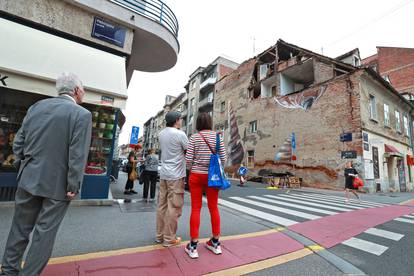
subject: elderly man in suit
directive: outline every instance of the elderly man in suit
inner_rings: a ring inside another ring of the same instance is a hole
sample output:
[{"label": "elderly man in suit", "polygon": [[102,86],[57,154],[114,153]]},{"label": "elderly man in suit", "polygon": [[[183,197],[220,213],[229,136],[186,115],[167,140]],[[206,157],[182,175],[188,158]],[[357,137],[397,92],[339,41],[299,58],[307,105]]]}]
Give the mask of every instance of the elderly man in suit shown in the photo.
[{"label": "elderly man in suit", "polygon": [[[39,101],[30,107],[14,140],[13,149],[16,159],[18,188],[15,199],[15,211],[2,263],[1,275],[11,275],[30,276],[39,275],[46,265],[51,255],[57,231],[71,201],[79,191],[90,144],[92,124],[90,112],[79,105],[82,101],[85,93],[81,82],[74,74],[64,73],[56,81],[58,97]],[[21,268],[22,258],[29,241],[29,235],[33,231],[32,242],[27,254],[24,267]]]}]

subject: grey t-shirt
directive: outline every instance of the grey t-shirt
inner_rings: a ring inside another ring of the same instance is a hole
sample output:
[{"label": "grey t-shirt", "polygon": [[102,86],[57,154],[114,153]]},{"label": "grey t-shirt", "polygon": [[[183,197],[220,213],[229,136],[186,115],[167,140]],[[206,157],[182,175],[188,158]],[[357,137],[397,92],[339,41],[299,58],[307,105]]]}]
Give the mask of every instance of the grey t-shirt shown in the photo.
[{"label": "grey t-shirt", "polygon": [[159,138],[161,150],[161,159],[162,165],[160,171],[160,179],[165,180],[176,180],[186,176],[185,150],[187,150],[188,142],[188,138],[184,132],[173,127],[168,127],[160,132]]},{"label": "grey t-shirt", "polygon": [[151,154],[147,156],[145,160],[145,170],[148,171],[157,171],[158,169],[158,156],[154,154]]}]

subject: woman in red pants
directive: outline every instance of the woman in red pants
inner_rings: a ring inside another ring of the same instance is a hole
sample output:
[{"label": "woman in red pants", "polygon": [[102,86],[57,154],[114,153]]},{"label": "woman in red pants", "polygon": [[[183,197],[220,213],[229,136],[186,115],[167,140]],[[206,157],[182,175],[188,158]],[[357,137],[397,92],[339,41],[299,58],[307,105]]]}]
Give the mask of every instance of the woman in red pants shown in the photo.
[{"label": "woman in red pants", "polygon": [[[212,228],[212,238],[206,243],[206,247],[215,254],[221,254],[221,248],[219,240],[220,234],[220,216],[218,208],[218,201],[219,189],[208,187],[208,172],[210,159],[210,155],[215,151],[216,145],[216,132],[212,130],[212,121],[211,116],[207,113],[200,113],[197,118],[196,125],[197,133],[191,136],[188,146],[186,157],[187,169],[190,170],[189,185],[191,197],[191,206],[190,229],[191,242],[186,245],[185,250],[191,258],[198,258],[197,246],[199,237],[200,213],[202,206],[202,202],[203,190],[206,193]],[[220,137],[220,152],[219,152],[221,163],[224,164],[226,160],[226,152],[222,137]]]}]

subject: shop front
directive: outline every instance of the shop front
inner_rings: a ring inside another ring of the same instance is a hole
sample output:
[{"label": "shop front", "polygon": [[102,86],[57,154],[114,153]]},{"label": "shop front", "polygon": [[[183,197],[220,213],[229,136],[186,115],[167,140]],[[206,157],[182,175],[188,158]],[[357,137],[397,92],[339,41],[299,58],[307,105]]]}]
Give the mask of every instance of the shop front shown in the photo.
[{"label": "shop front", "polygon": [[[56,97],[55,80],[62,72],[72,72],[79,76],[83,83],[86,92],[83,106],[91,112],[93,122],[92,137],[87,164],[85,170],[85,176],[80,195],[82,199],[103,199],[108,197],[110,179],[114,150],[116,146],[115,137],[125,121],[121,109],[125,108],[126,100],[126,84],[125,61],[124,57],[118,56],[34,29],[0,18],[1,23],[8,27],[0,29],[0,35],[3,39],[0,45],[0,52],[6,53],[0,61],[0,201],[6,201],[13,200],[16,189],[16,170],[12,165],[14,158],[12,150],[12,142],[16,133],[20,127],[28,108],[37,101],[50,97]],[[59,132],[54,135],[59,136]]]}]

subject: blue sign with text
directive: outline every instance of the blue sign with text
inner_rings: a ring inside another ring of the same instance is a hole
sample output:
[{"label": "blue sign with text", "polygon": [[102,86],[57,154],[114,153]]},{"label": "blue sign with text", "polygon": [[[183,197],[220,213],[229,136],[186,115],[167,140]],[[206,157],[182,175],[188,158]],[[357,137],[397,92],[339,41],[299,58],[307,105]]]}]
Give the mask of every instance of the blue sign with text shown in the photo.
[{"label": "blue sign with text", "polygon": [[95,17],[94,19],[92,32],[91,36],[121,47],[125,46],[124,45],[126,33],[126,28],[118,26],[103,20],[103,19]]},{"label": "blue sign with text", "polygon": [[139,128],[140,127],[134,126],[133,125],[130,139],[130,144],[134,145],[138,144]]}]

